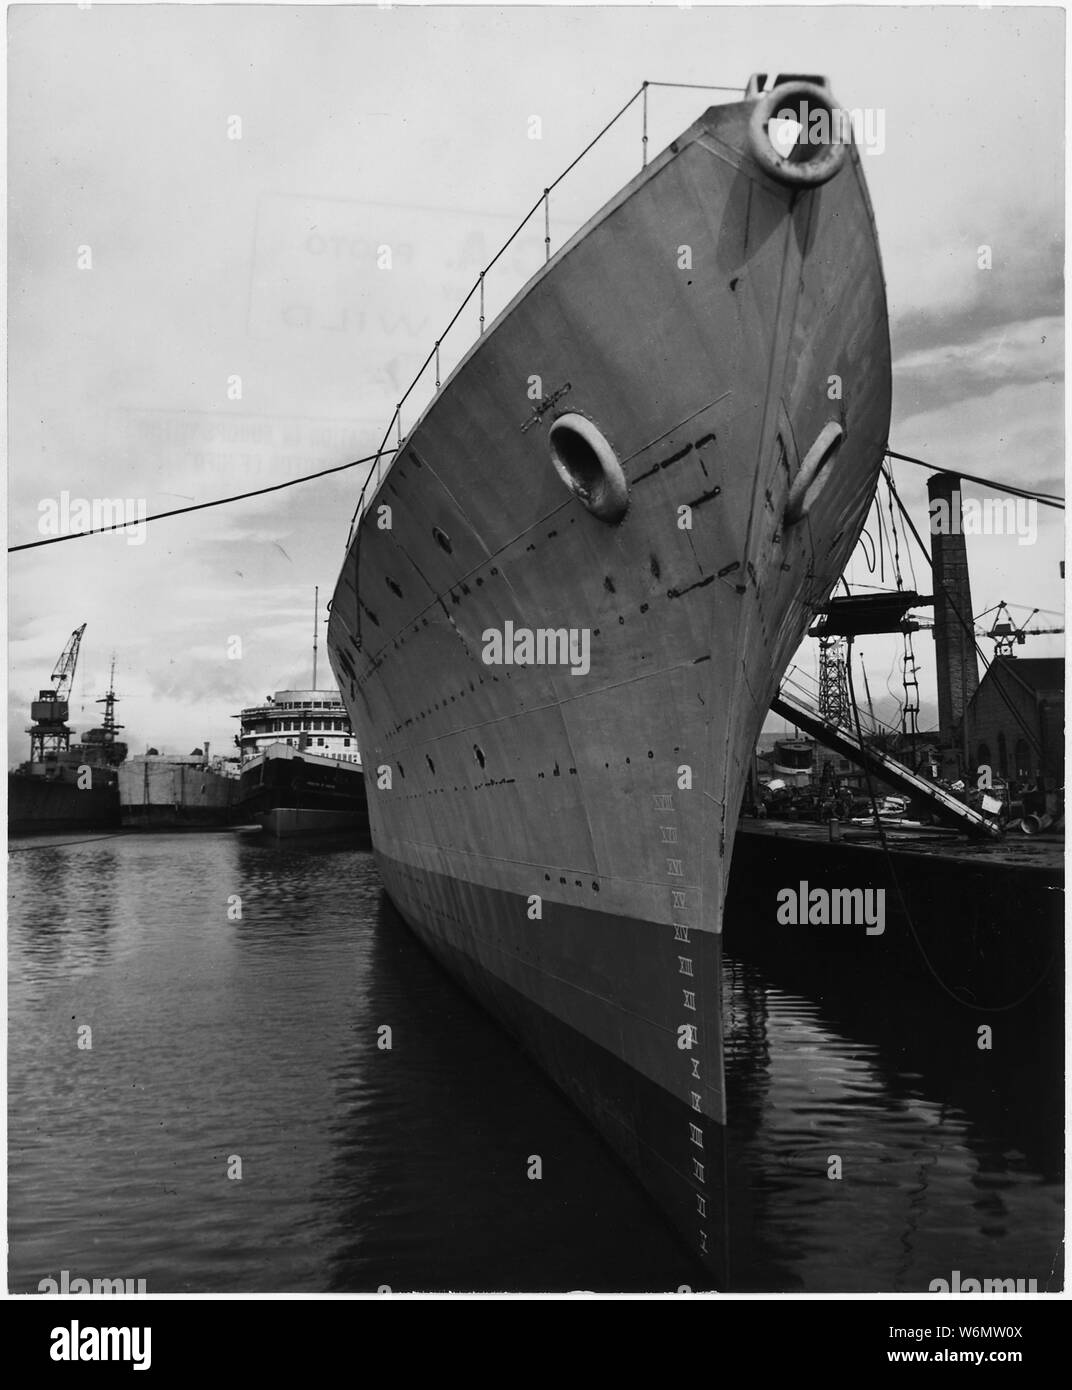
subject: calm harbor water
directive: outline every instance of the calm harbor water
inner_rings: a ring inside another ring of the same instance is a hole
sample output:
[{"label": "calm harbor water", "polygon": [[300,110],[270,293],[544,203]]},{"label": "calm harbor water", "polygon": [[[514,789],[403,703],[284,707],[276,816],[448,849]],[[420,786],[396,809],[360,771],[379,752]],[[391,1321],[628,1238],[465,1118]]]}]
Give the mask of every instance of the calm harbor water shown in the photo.
[{"label": "calm harbor water", "polygon": [[[282,847],[246,834],[185,834],[14,841],[9,867],[9,1290],[31,1293],[45,1277],[145,1278],[148,1292],[453,1290],[665,1290],[704,1287],[704,1277],[650,1202],[566,1100],[416,944],[381,894],[371,855],[341,847]],[[734,1192],[730,1233],[737,1287],[789,1291],[919,1291],[956,1269],[966,1276],[1037,1278],[1039,1291],[1061,1286],[1061,1120],[1026,1048],[1000,1061],[981,1092],[949,1065],[926,1066],[902,1038],[883,1035],[859,1008],[797,996],[754,964],[730,957],[725,975],[727,1062]],[[842,1155],[844,1177],[827,1178],[829,1155]],[[542,1181],[525,1175],[531,1154],[542,1156]],[[382,1026],[391,1028],[391,1050],[377,1046]]]}]

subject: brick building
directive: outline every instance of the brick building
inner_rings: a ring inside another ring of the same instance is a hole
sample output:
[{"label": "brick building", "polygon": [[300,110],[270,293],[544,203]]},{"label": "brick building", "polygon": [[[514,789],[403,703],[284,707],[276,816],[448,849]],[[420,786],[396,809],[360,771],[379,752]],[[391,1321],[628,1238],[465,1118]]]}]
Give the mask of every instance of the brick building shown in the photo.
[{"label": "brick building", "polygon": [[[1041,772],[1053,788],[1064,785],[1064,659],[996,657],[969,702],[966,717],[968,749],[977,764],[991,765],[994,775],[1023,784],[1033,783]],[[1010,709],[1010,705],[1021,718],[1017,719]]]}]

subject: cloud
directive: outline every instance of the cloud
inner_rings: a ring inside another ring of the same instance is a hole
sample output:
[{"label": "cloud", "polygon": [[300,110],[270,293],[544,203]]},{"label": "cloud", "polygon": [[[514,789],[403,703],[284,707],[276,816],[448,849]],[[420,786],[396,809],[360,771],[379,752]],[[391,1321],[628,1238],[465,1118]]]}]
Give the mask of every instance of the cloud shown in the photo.
[{"label": "cloud", "polygon": [[[34,540],[42,497],[146,497],[151,512],[244,492],[372,452],[410,375],[506,233],[642,79],[742,81],[773,52],[792,53],[803,71],[827,71],[845,104],[886,111],[886,151],[864,161],[885,264],[895,357],[893,447],[978,473],[1024,478],[1063,491],[1060,361],[1064,15],[1039,9],[606,8],[488,10],[303,6],[16,6],[10,18],[10,538]],[[363,469],[238,504],[151,524],[144,547],[102,536],[12,557],[9,733],[22,756],[28,696],[45,683],[69,631],[89,622],[79,686],[100,694],[113,648],[130,737],[183,748],[234,733],[229,715],[308,668],[313,585],[331,597]],[[640,128],[637,106],[551,197],[553,245],[637,172]],[[1059,608],[1051,517],[1034,555],[989,563],[979,588]],[[649,91],[650,153],[663,149],[720,93]],[[544,256],[539,217],[486,283],[492,313]],[[444,370],[475,340],[478,310],[471,302],[442,354]],[[899,467],[906,502],[925,516],[924,474]],[[398,252],[390,273],[368,261],[384,241]],[[242,635],[243,661],[227,662],[226,638]],[[91,244],[94,270],[78,272],[75,251]],[[227,117],[242,114],[243,140],[227,140]],[[992,246],[993,269],[978,270],[979,245]],[[530,114],[542,114],[542,139],[527,138]],[[242,377],[241,401],[226,394],[232,376]]]},{"label": "cloud", "polygon": [[1011,189],[1003,205],[1008,221],[1007,232],[996,248],[988,247],[994,259],[991,269],[979,269],[980,242],[963,230],[924,227],[932,233],[900,251],[901,270],[890,286],[891,334],[898,355],[942,343],[972,338],[1008,324],[1055,315],[1063,308],[1063,242],[1056,210],[1045,220],[1033,214],[1029,220],[1019,215]]},{"label": "cloud", "polygon": [[957,395],[951,392],[948,400],[915,413],[899,414],[893,445],[898,451],[947,467],[1023,486],[1034,485],[1043,491],[1053,491],[1052,481],[1063,473],[1063,399],[1060,385],[1046,379],[1002,385],[985,394]]},{"label": "cloud", "polygon": [[[981,401],[1015,389],[1018,397],[1014,405],[1008,394],[997,398],[1010,411],[1022,411],[1029,405],[1043,428],[1056,437],[1060,434],[1063,411],[1062,391],[1064,351],[1064,320],[1052,315],[1028,320],[1014,320],[966,338],[951,335],[928,346],[900,353],[894,360],[895,406],[898,435],[903,441],[912,421],[955,405],[959,401]],[[991,421],[993,412],[981,408]]]}]

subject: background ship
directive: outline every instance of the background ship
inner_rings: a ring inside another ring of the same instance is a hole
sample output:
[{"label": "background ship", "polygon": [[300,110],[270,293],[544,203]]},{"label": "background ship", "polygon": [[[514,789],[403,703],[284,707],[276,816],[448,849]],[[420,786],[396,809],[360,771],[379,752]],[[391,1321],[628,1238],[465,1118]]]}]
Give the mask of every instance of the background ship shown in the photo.
[{"label": "background ship", "polygon": [[204,749],[195,749],[189,756],[162,755],[152,750],[128,759],[119,767],[119,791],[122,826],[134,829],[203,829],[223,827],[232,823],[238,798],[239,783],[237,769],[221,759],[210,760],[210,745],[206,742]]},{"label": "background ship", "polygon": [[[379,870],[394,905],[423,942],[523,1044],[588,1115],[660,1203],[718,1285],[728,1283],[719,933],[729,858],[752,748],[783,669],[852,553],[875,487],[890,417],[890,361],[884,287],[873,220],[858,156],[849,140],[807,141],[808,112],[836,113],[823,79],[756,78],[745,100],[711,109],[637,176],[539,271],[443,384],[362,510],[332,601],[328,650],[368,765],[370,821]],[[545,632],[542,660],[492,662],[507,634]]]},{"label": "background ship", "polygon": [[243,753],[236,815],[240,821],[255,821],[270,833],[280,837],[352,830],[359,838],[368,839],[368,817],[362,766],[346,709],[337,691],[314,689],[279,691],[264,704],[242,710],[239,740]]},{"label": "background ship", "polygon": [[368,842],[369,820],[361,756],[348,713],[337,690],[317,688],[317,648],[318,590],[314,606],[313,680],[311,688],[278,691],[263,704],[242,710],[240,731],[235,740],[241,755],[239,792],[235,815],[242,821],[255,821],[271,834],[281,838],[322,833],[352,832],[360,843]]},{"label": "background ship", "polygon": [[791,739],[787,737],[777,741],[774,746],[771,768],[773,776],[788,785],[806,784],[811,778],[813,771],[813,745],[809,742],[799,739]]},{"label": "background ship", "polygon": [[71,636],[52,673],[53,687],[41,691],[31,706],[32,725],[27,729],[31,739],[30,759],[8,775],[8,819],[10,835],[103,827],[112,829],[120,824],[118,769],[126,756],[127,746],[116,737],[123,726],[115,722],[114,660],[107,693],[96,702],[105,705],[102,726],[87,731],[81,743],[71,744],[72,731],[68,726],[70,696],[85,624],[81,625]]}]

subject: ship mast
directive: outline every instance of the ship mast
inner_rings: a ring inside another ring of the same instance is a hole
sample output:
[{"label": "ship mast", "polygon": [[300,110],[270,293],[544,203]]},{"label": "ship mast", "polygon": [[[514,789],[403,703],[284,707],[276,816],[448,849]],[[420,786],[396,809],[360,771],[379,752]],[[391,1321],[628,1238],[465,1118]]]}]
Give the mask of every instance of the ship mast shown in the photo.
[{"label": "ship mast", "polygon": [[114,675],[116,658],[113,652],[111,663],[109,687],[104,697],[100,697],[94,702],[104,704],[105,708],[101,732],[101,742],[106,762],[123,761],[116,757],[117,732],[125,727],[116,723],[115,716],[115,706],[117,699],[114,690]]},{"label": "ship mast", "polygon": [[314,613],[313,636],[313,673],[312,690],[317,690],[317,678],[318,626],[318,585],[314,590]]}]

